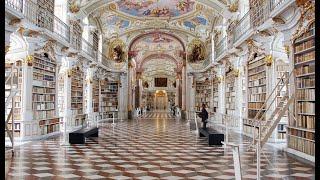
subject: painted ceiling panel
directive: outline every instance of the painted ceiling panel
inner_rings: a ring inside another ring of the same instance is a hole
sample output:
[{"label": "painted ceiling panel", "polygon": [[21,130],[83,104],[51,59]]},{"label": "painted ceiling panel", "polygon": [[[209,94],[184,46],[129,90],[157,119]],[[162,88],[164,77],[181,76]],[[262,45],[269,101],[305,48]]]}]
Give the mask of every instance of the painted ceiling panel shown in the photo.
[{"label": "painted ceiling panel", "polygon": [[116,2],[119,8],[119,11],[128,15],[136,17],[175,17],[183,15],[193,11],[194,9],[195,1],[191,0],[120,0]]}]

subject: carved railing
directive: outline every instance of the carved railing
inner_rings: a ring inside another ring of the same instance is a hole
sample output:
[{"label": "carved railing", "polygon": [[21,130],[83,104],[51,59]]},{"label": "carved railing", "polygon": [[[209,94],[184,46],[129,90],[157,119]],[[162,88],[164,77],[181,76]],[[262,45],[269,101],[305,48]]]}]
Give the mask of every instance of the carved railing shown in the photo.
[{"label": "carved railing", "polygon": [[10,7],[21,13],[22,13],[23,9],[23,0],[5,0],[5,4]]},{"label": "carved railing", "polygon": [[227,50],[227,39],[225,36],[224,38],[220,40],[217,44],[215,48],[215,59],[216,59]]},{"label": "carved railing", "polygon": [[250,11],[248,11],[235,26],[233,30],[232,29],[233,35],[233,43],[237,42],[238,40],[252,28],[252,25],[250,19]]},{"label": "carved railing", "polygon": [[96,60],[97,56],[97,52],[95,50],[94,52],[93,45],[89,43],[89,42],[82,38],[82,51],[83,51],[89,56],[95,60]]},{"label": "carved railing", "polygon": [[59,17],[54,16],[54,33],[56,34],[68,42],[70,42],[70,29],[68,25],[63,22],[63,21],[58,18]]},{"label": "carved railing", "polygon": [[270,8],[270,12],[271,12],[275,9],[279,7],[285,3],[285,2],[289,0],[270,0],[270,4],[269,2]]}]

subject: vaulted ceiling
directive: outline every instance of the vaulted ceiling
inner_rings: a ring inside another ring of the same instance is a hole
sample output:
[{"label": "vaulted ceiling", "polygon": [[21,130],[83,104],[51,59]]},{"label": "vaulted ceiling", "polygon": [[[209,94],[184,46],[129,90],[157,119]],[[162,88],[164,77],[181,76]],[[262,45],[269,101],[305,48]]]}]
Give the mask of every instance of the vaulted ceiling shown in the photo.
[{"label": "vaulted ceiling", "polygon": [[181,69],[183,59],[181,53],[185,52],[189,43],[194,39],[199,39],[205,43],[210,43],[211,35],[216,27],[221,27],[224,17],[228,16],[228,6],[233,0],[139,0],[90,0],[81,2],[81,9],[77,16],[81,17],[89,17],[90,21],[95,22],[98,29],[102,32],[105,44],[107,44],[114,39],[122,39],[127,47],[126,51],[134,51],[138,53],[134,59],[137,64],[137,72],[144,72],[144,76],[153,76],[161,74],[174,76],[174,73]]}]

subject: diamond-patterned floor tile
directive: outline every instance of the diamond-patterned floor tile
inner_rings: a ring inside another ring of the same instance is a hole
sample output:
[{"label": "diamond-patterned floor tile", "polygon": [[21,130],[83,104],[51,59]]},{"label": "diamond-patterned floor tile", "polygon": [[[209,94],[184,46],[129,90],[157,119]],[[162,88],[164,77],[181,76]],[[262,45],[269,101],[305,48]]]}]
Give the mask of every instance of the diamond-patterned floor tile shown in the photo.
[{"label": "diamond-patterned floor tile", "polygon": [[[59,136],[39,141],[35,141],[21,145],[16,147],[16,152],[14,158],[6,158],[6,179],[172,179],[234,179],[234,169],[233,164],[232,149],[216,146],[208,146],[206,138],[196,138],[196,134],[192,131],[186,121],[184,121],[172,118],[170,114],[161,112],[146,114],[142,119],[129,121],[125,120],[117,122],[116,126],[111,126],[110,122],[104,122],[99,124],[99,137],[86,139],[86,144],[78,144],[62,146],[63,137]],[[315,179],[314,174],[315,168],[313,166],[287,155],[286,153],[266,145],[263,149],[264,153],[268,158],[262,157],[261,162],[261,175],[262,179]],[[229,142],[244,142],[245,145],[240,145],[240,152],[241,166],[244,173],[243,179],[255,179],[256,168],[254,152],[245,152],[249,144],[250,138],[230,131],[229,138]],[[271,160],[272,168],[269,164],[268,160]],[[214,127],[223,132],[222,128]]]}]

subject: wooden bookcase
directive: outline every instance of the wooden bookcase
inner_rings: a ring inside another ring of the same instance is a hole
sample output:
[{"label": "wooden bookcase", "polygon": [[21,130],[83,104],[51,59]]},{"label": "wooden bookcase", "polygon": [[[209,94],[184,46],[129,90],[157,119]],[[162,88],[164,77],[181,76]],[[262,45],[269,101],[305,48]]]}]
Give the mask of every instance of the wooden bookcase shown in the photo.
[{"label": "wooden bookcase", "polygon": [[56,97],[56,62],[48,57],[46,53],[42,54],[35,54],[33,64],[33,76],[32,99],[33,119],[39,121],[40,130],[42,135],[48,134],[54,132],[59,131],[59,117],[56,117],[56,113],[57,109],[55,105]]},{"label": "wooden bookcase", "polygon": [[38,26],[47,28],[52,31],[54,30],[54,5],[54,0],[37,0],[38,7],[37,16],[38,16],[37,20],[37,24]]},{"label": "wooden bookcase", "polygon": [[201,111],[202,107],[202,104],[205,104],[206,106],[207,111],[210,112],[210,108],[211,90],[211,82],[208,80],[203,82],[196,81],[196,98],[195,105],[196,111]]},{"label": "wooden bookcase", "polygon": [[236,94],[235,89],[235,77],[231,70],[230,72],[226,73],[225,86],[225,114],[230,115],[235,115],[235,98]]},{"label": "wooden bookcase", "polygon": [[72,114],[74,118],[74,125],[76,126],[83,125],[85,122],[86,117],[84,113],[83,94],[83,83],[84,81],[83,72],[80,68],[76,67],[71,70],[71,108]]},{"label": "wooden bookcase", "polygon": [[288,147],[295,150],[299,151],[312,156],[315,156],[315,141],[314,137],[315,131],[315,68],[315,26],[313,22],[309,27],[309,29],[294,41],[293,48],[294,56],[295,82],[295,89],[296,99],[294,104],[295,112],[295,118],[290,118],[289,122],[288,131]]},{"label": "wooden bookcase", "polygon": [[[286,138],[286,127],[288,124],[288,118],[287,114],[284,114],[277,126],[275,134],[275,139],[279,141],[280,140],[285,140]],[[280,85],[283,85],[284,83],[285,82],[281,81],[280,80],[282,76],[286,74],[287,78],[289,75],[289,64],[283,63],[284,62],[279,63],[277,62],[276,66],[276,70],[277,78],[276,83],[278,83],[280,81]],[[280,91],[280,87],[278,87],[277,91],[276,104],[278,104],[281,100],[281,98],[285,95],[286,89],[286,87],[283,87]]]},{"label": "wooden bookcase", "polygon": [[92,93],[93,101],[93,112],[99,112],[99,80],[93,80],[93,83],[92,87],[93,89],[92,91],[93,95]]},{"label": "wooden bookcase", "polygon": [[218,104],[219,100],[219,92],[218,90],[219,86],[219,82],[216,80],[213,81],[213,87],[212,85],[213,91],[213,109],[212,109],[214,113],[216,113],[218,109],[219,103]]},{"label": "wooden bookcase", "polygon": [[118,119],[118,82],[110,81],[101,81],[101,101],[100,110],[102,117],[102,119],[105,119],[112,118],[114,113],[116,119],[117,117]]},{"label": "wooden bookcase", "polygon": [[[255,117],[265,102],[266,100],[266,89],[267,91],[266,82],[266,63],[263,56],[261,57],[257,57],[247,63],[247,75],[248,73],[247,85],[248,89],[247,94],[248,99],[247,100],[248,104],[247,108],[248,116],[247,114],[248,119],[244,120],[244,125],[243,127],[244,133],[251,134],[252,134],[252,128],[251,123],[250,123],[246,120],[252,120],[250,119],[256,118]],[[262,120],[265,120],[265,115],[263,111],[260,116],[257,118],[262,118]],[[264,117],[261,116],[263,115]]]},{"label": "wooden bookcase", "polygon": [[[12,108],[11,103],[9,105],[5,115],[5,119],[7,119],[8,114],[9,116],[10,111],[9,109],[13,108],[13,112],[14,124],[13,126],[14,130],[14,137],[20,137],[21,117],[21,111],[22,99],[21,95],[22,81],[22,62],[18,60],[15,64],[18,69],[13,69],[14,76],[13,86],[18,86],[17,88],[18,90],[13,99],[14,103]],[[5,78],[9,77],[10,73],[11,73],[13,64],[9,63],[5,63]],[[11,87],[10,84],[10,79],[9,81],[5,86],[5,97],[9,96],[11,89],[17,87]],[[9,120],[8,125],[10,130],[12,130],[12,120]]]}]

